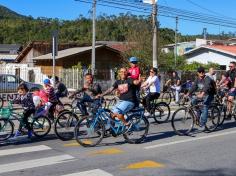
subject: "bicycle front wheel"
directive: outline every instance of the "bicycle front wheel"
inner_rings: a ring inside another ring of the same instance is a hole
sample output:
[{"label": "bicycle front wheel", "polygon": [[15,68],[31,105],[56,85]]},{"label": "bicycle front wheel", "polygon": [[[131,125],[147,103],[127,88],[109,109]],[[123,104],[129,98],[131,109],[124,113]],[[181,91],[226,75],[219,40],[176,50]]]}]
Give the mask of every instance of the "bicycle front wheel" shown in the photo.
[{"label": "bicycle front wheel", "polygon": [[14,127],[13,122],[7,119],[0,119],[0,141],[3,141],[9,139],[12,135],[14,131]]},{"label": "bicycle front wheel", "polygon": [[93,147],[99,144],[102,140],[104,136],[105,132],[105,128],[103,123],[96,118],[92,117],[87,117],[82,119],[80,119],[75,128],[75,138],[77,142],[81,145],[85,147]]},{"label": "bicycle front wheel", "polygon": [[215,106],[211,106],[210,108],[209,106],[208,114],[207,123],[205,125],[207,131],[211,132],[215,130],[218,126],[220,121],[220,110]]},{"label": "bicycle front wheel", "polygon": [[171,102],[171,93],[169,92],[163,92],[161,98],[161,102],[164,102],[168,104],[168,106]]},{"label": "bicycle front wheel", "polygon": [[142,116],[135,114],[133,115],[129,116],[131,125],[132,126],[128,127],[128,131],[126,131],[123,135],[123,136],[128,143],[134,144],[142,142],[144,140],[148,133],[149,127],[149,122],[145,116],[140,117]]},{"label": "bicycle front wheel", "polygon": [[157,103],[155,106],[155,111],[153,115],[153,117],[155,121],[155,122],[160,123],[162,123],[167,122],[170,116],[170,109],[169,105],[163,102],[159,102],[161,103]]},{"label": "bicycle front wheel", "polygon": [[32,126],[33,132],[36,137],[43,137],[47,135],[50,131],[51,127],[51,121],[45,116],[38,116],[40,117],[36,117],[33,119]]},{"label": "bicycle front wheel", "polygon": [[55,126],[54,127],[55,133],[59,139],[64,140],[62,141],[71,140],[74,136],[74,129],[78,121],[78,118],[76,114],[70,111],[66,111],[62,113],[58,116],[58,117],[55,122]]},{"label": "bicycle front wheel", "polygon": [[181,135],[187,135],[192,131],[194,124],[194,119],[193,114],[187,109],[189,108],[184,107],[182,108],[180,108],[174,112],[173,116],[171,121],[172,127],[176,134]]}]

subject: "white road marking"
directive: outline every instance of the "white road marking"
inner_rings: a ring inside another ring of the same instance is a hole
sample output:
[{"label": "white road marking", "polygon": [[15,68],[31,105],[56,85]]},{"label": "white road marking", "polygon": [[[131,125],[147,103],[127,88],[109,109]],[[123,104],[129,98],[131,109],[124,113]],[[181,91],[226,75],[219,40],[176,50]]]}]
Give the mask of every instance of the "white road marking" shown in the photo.
[{"label": "white road marking", "polygon": [[144,147],[144,149],[150,149],[162,147],[167,146],[178,144],[183,143],[195,141],[200,140],[212,138],[226,135],[235,134],[236,132],[236,131],[231,131],[229,132],[224,132],[219,134],[215,134],[201,137],[188,139],[184,140],[181,140],[172,142],[159,144],[150,146]]},{"label": "white road marking", "polygon": [[74,173],[65,175],[62,176],[113,176],[113,175],[100,169],[96,169],[92,170],[81,172]]},{"label": "white road marking", "polygon": [[52,165],[70,161],[75,157],[73,157],[69,155],[61,155],[57,156],[49,157],[38,159],[30,160],[18,162],[5,164],[1,164],[0,167],[0,174],[9,172],[21,170],[33,168],[44,166]]},{"label": "white road marking", "polygon": [[51,148],[45,145],[37,145],[39,146],[25,147],[13,149],[8,149],[0,150],[0,156],[6,156],[11,155],[24,153],[35,152],[39,151],[50,150]]}]

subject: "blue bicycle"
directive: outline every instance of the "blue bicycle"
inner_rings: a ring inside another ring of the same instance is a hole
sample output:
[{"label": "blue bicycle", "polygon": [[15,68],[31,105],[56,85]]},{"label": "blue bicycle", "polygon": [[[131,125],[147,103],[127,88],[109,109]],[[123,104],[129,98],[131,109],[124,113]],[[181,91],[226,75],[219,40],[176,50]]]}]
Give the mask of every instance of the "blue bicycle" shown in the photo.
[{"label": "blue bicycle", "polygon": [[109,131],[113,137],[117,136],[122,135],[128,143],[132,143],[133,144],[142,142],[145,138],[148,133],[149,127],[149,123],[147,119],[144,115],[144,108],[137,108],[132,110],[125,115],[128,125],[124,125],[119,119],[112,118],[110,114],[110,110],[105,109],[100,106],[97,110],[95,114],[84,118],[79,120],[75,128],[75,137],[77,142],[81,145],[85,147],[92,147],[98,145],[102,140],[107,131]]}]

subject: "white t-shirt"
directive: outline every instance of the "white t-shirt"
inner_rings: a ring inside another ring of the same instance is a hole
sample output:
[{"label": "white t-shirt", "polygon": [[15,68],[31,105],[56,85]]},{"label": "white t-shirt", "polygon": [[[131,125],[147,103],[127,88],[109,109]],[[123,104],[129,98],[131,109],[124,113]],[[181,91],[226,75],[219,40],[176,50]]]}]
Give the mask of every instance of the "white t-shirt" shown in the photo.
[{"label": "white t-shirt", "polygon": [[160,81],[158,77],[159,76],[152,76],[154,77],[149,76],[146,82],[149,83],[147,84],[151,86],[149,88],[151,93],[157,93],[155,92],[160,93]]}]

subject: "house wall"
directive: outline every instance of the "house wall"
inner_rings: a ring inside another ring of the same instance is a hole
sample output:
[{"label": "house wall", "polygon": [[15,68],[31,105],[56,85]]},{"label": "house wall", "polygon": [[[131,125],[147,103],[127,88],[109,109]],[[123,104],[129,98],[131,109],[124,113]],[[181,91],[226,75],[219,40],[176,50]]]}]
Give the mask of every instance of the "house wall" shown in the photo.
[{"label": "house wall", "polygon": [[206,63],[211,62],[216,63],[220,65],[225,65],[227,69],[231,61],[236,61],[236,57],[230,55],[215,51],[204,49],[205,50],[201,50],[198,52],[193,53],[186,56],[189,63],[196,62],[202,63],[204,64],[208,64]]},{"label": "house wall", "polygon": [[[113,51],[104,47],[96,49],[96,59],[95,63],[98,77],[102,79],[111,79],[106,76],[106,75],[110,75],[110,69],[114,68],[115,67],[120,67],[121,63],[123,62],[123,58],[120,54]],[[66,69],[76,65],[77,65],[79,61],[83,67],[84,66],[88,68],[89,65],[91,65],[91,50],[87,52],[81,53],[76,55],[72,55],[67,57],[56,60],[56,74],[60,73],[60,69],[64,68]],[[35,66],[40,66],[42,70],[43,73],[47,75],[51,75],[52,73],[52,60],[37,60],[35,64]]]}]

